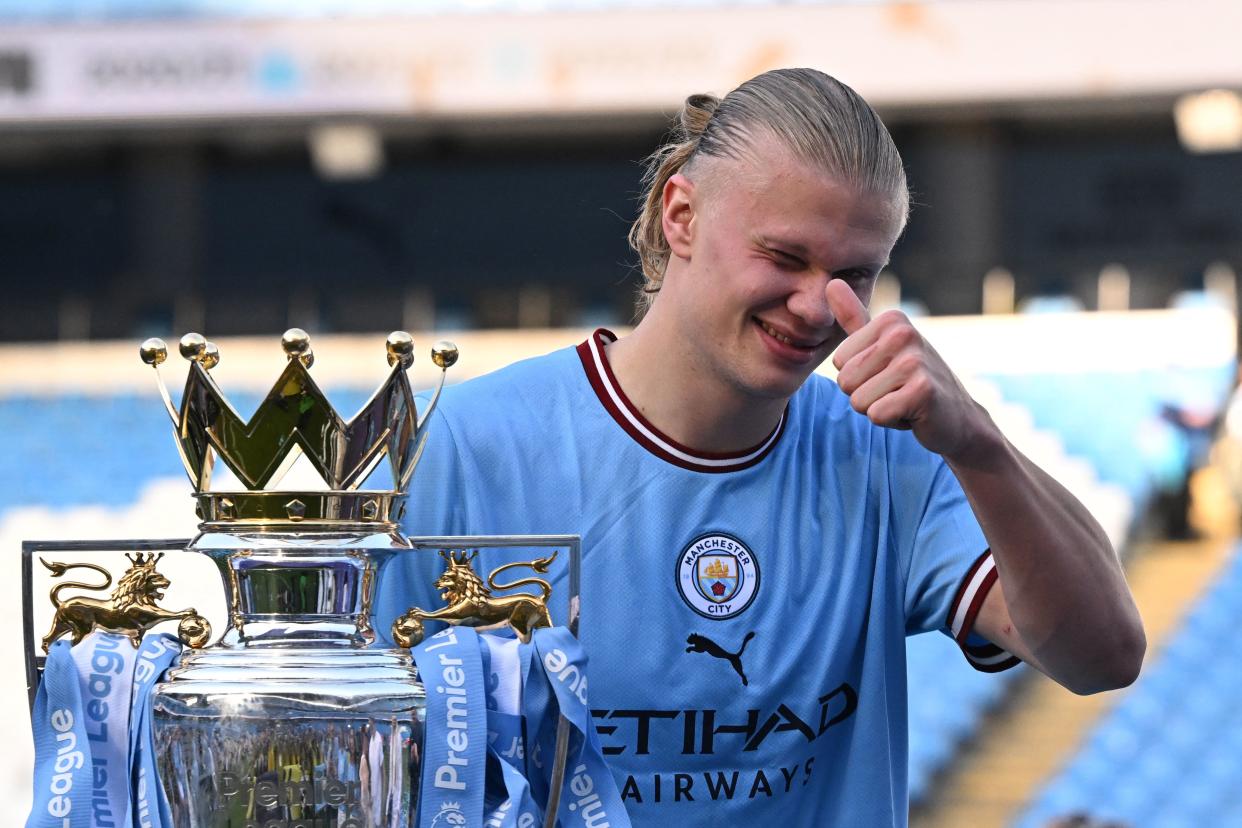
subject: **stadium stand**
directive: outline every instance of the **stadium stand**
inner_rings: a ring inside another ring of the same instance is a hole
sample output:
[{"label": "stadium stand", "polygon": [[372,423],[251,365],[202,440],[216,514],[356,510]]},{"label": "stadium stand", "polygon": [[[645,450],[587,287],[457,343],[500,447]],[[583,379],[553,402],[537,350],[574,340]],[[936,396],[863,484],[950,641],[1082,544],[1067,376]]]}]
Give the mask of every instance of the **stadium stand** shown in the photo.
[{"label": "stadium stand", "polygon": [[1080,750],[1038,795],[1016,823],[1021,828],[1040,828],[1052,818],[1069,813],[1083,812],[1138,828],[1242,824],[1242,798],[1238,794],[1238,781],[1242,776],[1242,716],[1235,701],[1242,692],[1242,666],[1230,656],[1242,630],[1242,558],[1235,549],[1230,563],[1185,618],[1160,655],[1121,702],[1090,732]]},{"label": "stadium stand", "polygon": [[[952,351],[955,366],[973,365],[965,380],[973,396],[988,409],[1015,445],[1064,484],[1091,509],[1118,549],[1125,549],[1132,530],[1161,492],[1181,487],[1196,464],[1195,437],[1169,420],[1168,411],[1185,409],[1221,411],[1232,385],[1235,365],[1230,347],[1200,354],[1199,364],[1184,364],[1176,358],[1164,363],[1141,357],[1111,360],[1108,367],[1084,364],[1090,359],[1060,362],[1032,351],[1016,351],[999,361],[957,350],[954,344],[937,342],[937,347]],[[936,780],[981,727],[986,713],[1002,701],[1025,667],[995,676],[980,674],[961,661],[954,644],[941,635],[930,634],[907,639],[910,732],[909,777],[911,803],[917,806],[929,798]],[[1067,319],[1063,311],[1054,316],[1046,331],[1061,330]],[[1062,339],[1074,341],[1073,332],[1063,332]],[[1061,371],[1047,371],[1046,365],[1061,365]],[[1183,307],[1204,307],[1199,303],[1183,303]],[[1041,358],[1045,367],[1031,371]],[[1089,349],[1093,343],[1084,339],[1080,344]],[[1091,315],[1067,317],[1082,320]]]},{"label": "stadium stand", "polygon": [[1009,686],[1026,668],[1021,666],[1000,674],[987,674],[975,670],[965,663],[955,643],[937,632],[907,638],[907,651],[909,736],[909,795],[912,803],[919,803],[930,794],[937,775],[952,761],[961,745],[973,736],[985,713],[1003,699]]},{"label": "stadium stand", "polygon": [[[24,435],[14,449],[0,454],[0,516],[9,509],[26,506],[63,508],[89,504],[118,508],[135,502],[144,486],[154,479],[179,477],[183,474],[168,436],[168,421],[157,396],[126,393],[115,396],[0,397],[0,428]],[[365,391],[350,389],[333,394],[333,399],[343,410],[354,411],[366,400]],[[257,406],[260,398],[250,393],[232,398],[240,413],[247,417]]]},{"label": "stadium stand", "polygon": [[1120,371],[1062,375],[1052,374],[992,375],[987,378],[998,385],[1004,398],[1021,404],[1033,414],[1036,425],[1061,435],[1068,453],[1088,460],[1105,480],[1123,487],[1132,498],[1140,501],[1154,490],[1179,484],[1192,460],[1192,436],[1169,419],[1165,412],[1192,409],[1219,411],[1233,379],[1233,367],[1227,364],[1186,371],[1141,370],[1132,374]]}]

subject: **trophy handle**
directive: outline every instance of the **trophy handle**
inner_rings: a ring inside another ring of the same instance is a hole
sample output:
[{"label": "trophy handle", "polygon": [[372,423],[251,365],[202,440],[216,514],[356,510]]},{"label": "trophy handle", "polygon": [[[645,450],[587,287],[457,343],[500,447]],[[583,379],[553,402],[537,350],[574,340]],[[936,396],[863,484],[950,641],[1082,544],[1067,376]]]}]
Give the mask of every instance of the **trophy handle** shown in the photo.
[{"label": "trophy handle", "polygon": [[571,723],[563,714],[558,717],[553,765],[549,785],[550,794],[545,819],[544,828],[556,828],[560,795],[563,787],[567,761],[568,746],[570,735]]},{"label": "trophy handle", "polygon": [[[440,550],[440,555],[447,563],[447,568],[434,585],[447,596],[448,604],[441,609],[429,611],[413,606],[392,624],[392,638],[400,646],[410,648],[423,640],[423,620],[440,620],[452,625],[469,625],[481,630],[510,626],[523,642],[529,642],[533,629],[553,626],[547,602],[552,592],[551,584],[541,578],[526,577],[501,585],[494,580],[503,571],[518,567],[529,568],[540,574],[546,574],[559,551],[538,560],[507,563],[492,571],[485,582],[474,570],[472,563],[477,556],[477,550],[469,554],[465,551]],[[518,593],[494,597],[492,590],[509,590],[526,586],[538,587],[540,594]]]},{"label": "trophy handle", "polygon": [[[568,549],[568,606],[566,626],[573,635],[577,637],[580,612],[579,593],[580,589],[581,537],[577,535],[555,536],[454,536],[409,538],[412,549],[440,550],[443,557],[445,550],[458,550],[459,560],[468,566],[473,557],[466,558],[466,550],[493,548],[560,547]],[[565,777],[570,734],[572,725],[564,715],[560,713],[557,724],[555,749],[550,780],[548,806],[545,816],[544,828],[555,828],[558,808]],[[494,588],[510,588],[527,583],[537,582],[546,586],[550,595],[551,589],[547,582],[536,578],[524,579],[505,585],[495,585],[494,578],[499,572],[510,567],[529,566],[537,572],[545,572],[557,555],[556,551],[550,556],[536,561],[511,563],[493,570],[488,579]],[[418,608],[412,608],[403,618],[411,615]],[[543,606],[546,612],[546,594],[543,598]],[[394,624],[394,640],[396,636],[397,620]],[[451,566],[453,561],[445,555]]]},{"label": "trophy handle", "polygon": [[[155,553],[185,549],[190,539],[154,540],[110,540],[97,541],[23,541],[21,571],[23,645],[29,705],[32,712],[45,658],[36,642],[33,589],[34,557],[67,553],[133,553],[131,572],[139,565],[154,568]],[[193,610],[176,613],[161,609],[152,603],[150,608],[159,617],[144,627],[134,613],[122,613],[115,619],[105,619],[98,614],[86,613],[91,622],[82,635],[96,629],[104,629],[132,636],[134,624],[138,626],[137,636],[156,624],[180,617],[184,626]],[[78,637],[72,626],[61,629],[57,635],[51,634],[69,620],[60,614],[59,590],[70,585],[64,583],[54,586],[50,595],[61,617],[54,619],[47,644],[67,632]],[[107,574],[106,570],[94,564],[45,565],[55,574],[76,567],[84,567]],[[186,632],[182,632],[182,641],[195,647]],[[71,597],[60,602],[67,606],[76,599]],[[206,629],[205,634],[209,636],[209,625],[202,619]]]}]

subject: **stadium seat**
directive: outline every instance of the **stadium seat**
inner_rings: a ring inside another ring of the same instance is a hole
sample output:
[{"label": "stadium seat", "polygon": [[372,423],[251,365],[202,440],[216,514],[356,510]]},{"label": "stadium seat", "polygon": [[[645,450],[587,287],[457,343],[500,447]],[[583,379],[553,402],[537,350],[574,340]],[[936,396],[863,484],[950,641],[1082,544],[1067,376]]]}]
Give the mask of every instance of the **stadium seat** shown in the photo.
[{"label": "stadium seat", "polygon": [[1052,817],[1083,810],[1097,817],[1119,820],[1135,828],[1165,826],[1182,828],[1242,824],[1242,714],[1236,701],[1242,696],[1242,665],[1233,657],[1242,638],[1238,621],[1242,619],[1242,557],[1236,549],[1227,568],[1191,611],[1145,673],[1112,711],[1100,721],[1071,760],[1038,794],[1016,823],[1021,828],[1042,828]]}]

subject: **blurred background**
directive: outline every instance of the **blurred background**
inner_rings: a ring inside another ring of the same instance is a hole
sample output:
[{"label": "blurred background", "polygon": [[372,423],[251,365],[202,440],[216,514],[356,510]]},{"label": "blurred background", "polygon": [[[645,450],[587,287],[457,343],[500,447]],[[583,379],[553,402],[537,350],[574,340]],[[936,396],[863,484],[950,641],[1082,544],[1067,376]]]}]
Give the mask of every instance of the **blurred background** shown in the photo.
[{"label": "blurred background", "polygon": [[1079,699],[1023,668],[996,677],[973,672],[943,635],[909,641],[912,823],[919,826],[1242,825],[1242,665],[1232,657],[1242,639],[1242,564],[1235,563],[1242,489],[1242,405],[1230,406],[1237,375],[1237,269],[1242,266],[1242,6],[1234,0],[801,0],[0,0],[0,547],[6,557],[3,710],[11,747],[0,756],[0,821],[19,825],[29,809],[31,752],[20,663],[18,557],[22,539],[191,536],[195,520],[151,374],[135,354],[139,340],[200,330],[221,346],[217,378],[247,413],[282,367],[278,335],[295,324],[313,335],[317,378],[348,413],[383,379],[383,334],[405,327],[423,347],[445,335],[462,345],[457,381],[583,339],[593,327],[629,325],[638,273],[624,237],[635,214],[643,158],[656,147],[686,94],[726,91],[767,68],[812,65],[852,85],[880,111],[904,156],[915,201],[911,222],[877,291],[876,304],[906,309],[1016,443],[1087,502],[1120,548],[1149,631],[1148,665],[1128,690]]}]

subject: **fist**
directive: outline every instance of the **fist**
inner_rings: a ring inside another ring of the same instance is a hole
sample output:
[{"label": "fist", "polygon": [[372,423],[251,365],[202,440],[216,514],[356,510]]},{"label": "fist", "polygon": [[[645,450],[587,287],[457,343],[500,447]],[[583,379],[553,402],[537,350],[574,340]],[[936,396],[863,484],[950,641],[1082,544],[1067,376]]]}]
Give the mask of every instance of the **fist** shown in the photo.
[{"label": "fist", "polygon": [[987,413],[972,399],[945,362],[899,310],[886,311],[873,319],[851,288],[842,280],[831,280],[826,287],[827,300],[836,320],[847,336],[831,358],[838,371],[838,385],[850,398],[851,406],[879,426],[910,430],[924,447],[947,458],[963,453],[992,426]]}]

